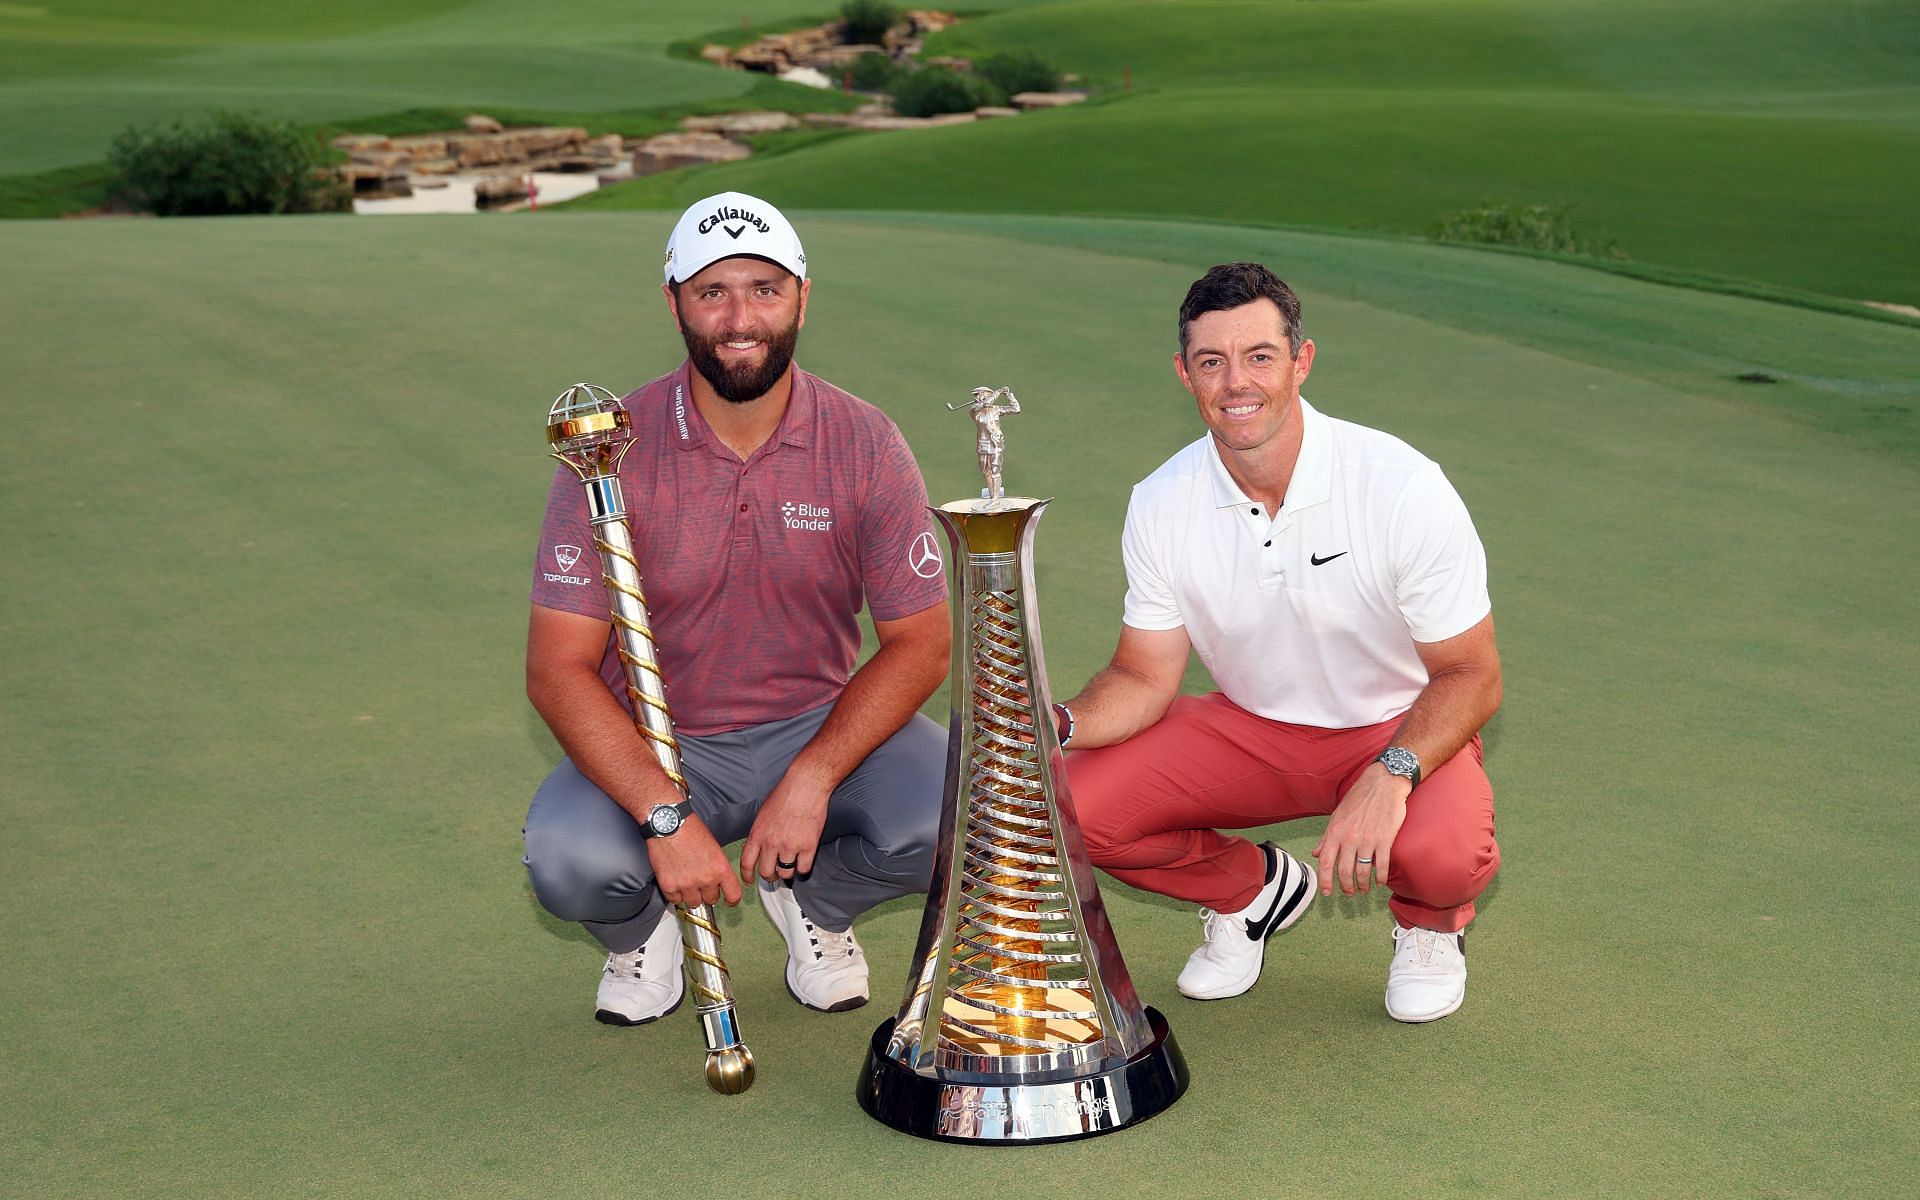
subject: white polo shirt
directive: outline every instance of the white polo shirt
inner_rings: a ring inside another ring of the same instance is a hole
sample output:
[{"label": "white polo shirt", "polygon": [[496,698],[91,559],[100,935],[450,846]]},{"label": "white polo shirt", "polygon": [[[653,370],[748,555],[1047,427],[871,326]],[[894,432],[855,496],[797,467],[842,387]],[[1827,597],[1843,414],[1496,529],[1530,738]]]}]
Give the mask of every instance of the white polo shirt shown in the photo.
[{"label": "white polo shirt", "polygon": [[1139,630],[1184,629],[1221,690],[1237,705],[1274,720],[1323,728],[1353,728],[1394,719],[1409,708],[1429,678],[1414,646],[1464,633],[1490,613],[1484,551],[1463,503],[1437,464],[1389,434],[1319,414],[1302,399],[1303,444],[1279,515],[1265,512],[1232,481],[1209,434],[1183,449],[1133,489],[1122,540],[1128,584],[1123,620]]}]

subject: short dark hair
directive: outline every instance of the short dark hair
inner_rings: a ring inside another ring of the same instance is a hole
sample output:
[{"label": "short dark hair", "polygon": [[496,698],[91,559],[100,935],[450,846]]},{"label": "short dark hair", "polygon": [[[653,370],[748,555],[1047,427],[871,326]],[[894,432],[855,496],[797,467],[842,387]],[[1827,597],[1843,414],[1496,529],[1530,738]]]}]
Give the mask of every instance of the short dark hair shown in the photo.
[{"label": "short dark hair", "polygon": [[1186,353],[1191,322],[1206,313],[1237,308],[1263,298],[1272,301],[1281,313],[1284,331],[1290,346],[1290,357],[1297,357],[1303,341],[1300,301],[1291,288],[1260,263],[1237,262],[1214,266],[1190,287],[1179,311],[1179,341],[1182,354]]}]

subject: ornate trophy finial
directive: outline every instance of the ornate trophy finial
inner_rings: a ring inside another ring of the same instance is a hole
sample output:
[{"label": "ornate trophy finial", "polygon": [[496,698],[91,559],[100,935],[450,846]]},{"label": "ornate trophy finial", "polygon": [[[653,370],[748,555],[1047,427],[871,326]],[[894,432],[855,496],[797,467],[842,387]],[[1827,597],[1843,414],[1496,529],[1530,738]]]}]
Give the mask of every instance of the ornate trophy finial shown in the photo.
[{"label": "ornate trophy finial", "polygon": [[[663,770],[685,796],[687,790],[650,626],[618,473],[620,462],[632,445],[631,418],[618,397],[603,387],[582,383],[569,388],[549,407],[547,433],[552,455],[576,472],[585,490],[615,633],[617,654],[623,665],[636,728],[648,744]],[[755,1074],[754,1058],[740,1036],[730,984],[711,905],[676,906],[689,984],[707,1048],[705,1075],[714,1091],[735,1095],[751,1087]]]},{"label": "ornate trophy finial", "polygon": [[[969,410],[979,430],[977,447],[980,466],[988,485],[982,497],[994,502],[1003,499],[1002,468],[1005,446],[1005,435],[1000,424],[1001,415],[1021,412],[1019,401],[1010,388],[975,387],[972,391],[972,400],[966,405],[947,404],[948,411]],[[1004,407],[996,403],[1003,395],[1008,402]]]}]

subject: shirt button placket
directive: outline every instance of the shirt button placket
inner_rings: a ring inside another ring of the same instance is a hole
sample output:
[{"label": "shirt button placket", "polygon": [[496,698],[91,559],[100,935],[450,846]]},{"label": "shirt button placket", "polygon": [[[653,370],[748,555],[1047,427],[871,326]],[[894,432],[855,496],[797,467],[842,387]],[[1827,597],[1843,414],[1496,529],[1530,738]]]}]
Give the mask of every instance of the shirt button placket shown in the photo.
[{"label": "shirt button placket", "polygon": [[733,541],[737,544],[742,544],[752,541],[752,507],[748,494],[747,465],[742,464],[737,475],[734,496],[736,507],[733,523]]}]

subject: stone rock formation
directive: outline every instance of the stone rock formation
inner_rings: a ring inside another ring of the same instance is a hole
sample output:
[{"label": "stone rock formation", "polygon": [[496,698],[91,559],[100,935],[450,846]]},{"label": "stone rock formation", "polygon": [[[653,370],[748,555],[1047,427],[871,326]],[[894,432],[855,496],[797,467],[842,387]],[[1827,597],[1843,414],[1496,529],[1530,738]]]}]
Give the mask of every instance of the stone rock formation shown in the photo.
[{"label": "stone rock formation", "polygon": [[801,127],[802,121],[791,113],[771,111],[749,111],[715,115],[693,116],[682,119],[681,126],[688,131],[717,133],[732,137],[783,131]]},{"label": "stone rock formation", "polygon": [[715,131],[691,131],[658,135],[632,145],[632,170],[635,175],[646,175],[679,167],[708,163],[738,161],[751,155],[751,147],[730,140]]},{"label": "stone rock formation", "polygon": [[537,171],[588,172],[614,170],[622,164],[625,146],[618,134],[594,138],[578,127],[531,127],[488,131],[474,129],[475,123],[493,120],[477,116],[467,118],[468,130],[406,136],[345,135],[332,142],[350,157],[341,170],[342,177],[362,196],[403,196],[411,193],[411,177],[440,177],[456,174],[482,174],[476,192],[484,201],[490,193],[506,197],[517,183],[520,195],[525,193],[524,176]]}]

